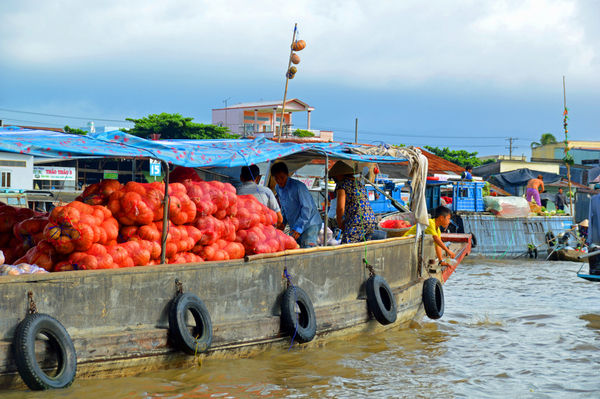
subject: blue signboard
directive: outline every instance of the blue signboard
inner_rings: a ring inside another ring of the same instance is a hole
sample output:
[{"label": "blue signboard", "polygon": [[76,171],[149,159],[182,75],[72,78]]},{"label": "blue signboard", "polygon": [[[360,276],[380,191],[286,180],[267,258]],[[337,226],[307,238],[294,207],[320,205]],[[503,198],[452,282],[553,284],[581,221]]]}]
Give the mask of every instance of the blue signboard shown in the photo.
[{"label": "blue signboard", "polygon": [[159,163],[150,163],[150,176],[161,176],[161,164]]}]

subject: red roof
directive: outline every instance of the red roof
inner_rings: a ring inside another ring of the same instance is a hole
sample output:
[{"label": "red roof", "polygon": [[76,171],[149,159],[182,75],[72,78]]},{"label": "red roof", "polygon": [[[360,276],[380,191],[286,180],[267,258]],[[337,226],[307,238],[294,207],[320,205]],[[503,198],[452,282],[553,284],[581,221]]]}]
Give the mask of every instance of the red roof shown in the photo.
[{"label": "red roof", "polygon": [[[563,178],[561,181],[555,183],[551,183],[545,184],[548,186],[558,187],[567,188],[568,186],[568,180]],[[585,189],[589,189],[589,187],[575,182],[571,182],[571,186],[572,188]]]},{"label": "red roof", "polygon": [[459,175],[465,170],[464,168],[451,162],[425,150],[421,148],[421,151],[428,160],[429,165],[428,168],[428,172],[431,174],[447,174],[447,172],[453,172]]}]

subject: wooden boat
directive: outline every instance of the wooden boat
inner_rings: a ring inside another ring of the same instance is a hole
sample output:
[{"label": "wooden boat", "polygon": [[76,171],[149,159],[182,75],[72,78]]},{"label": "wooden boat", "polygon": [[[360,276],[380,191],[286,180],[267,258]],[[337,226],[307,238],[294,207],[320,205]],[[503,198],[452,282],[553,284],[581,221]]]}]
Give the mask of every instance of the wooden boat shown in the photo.
[{"label": "wooden boat", "polygon": [[578,255],[579,257],[583,253],[575,250],[567,249],[563,248],[556,251],[558,259],[558,260],[562,261],[581,262],[585,262],[588,260],[586,259],[578,259]]},{"label": "wooden boat", "polygon": [[[457,267],[437,265],[432,237],[399,237],[356,244],[256,255],[237,260],[165,265],[165,254],[168,214],[168,196],[165,190],[162,265],[100,270],[72,271],[58,273],[4,276],[0,280],[2,303],[0,310],[0,389],[23,388],[24,368],[28,386],[36,385],[36,389],[68,386],[76,369],[76,378],[104,378],[131,375],[146,371],[189,365],[201,358],[250,356],[272,347],[287,349],[291,344],[316,345],[335,339],[405,327],[427,314],[434,319],[442,316],[444,303],[442,285]],[[76,138],[68,142],[74,154],[89,154],[89,146],[94,146],[94,156],[154,157],[160,153],[166,171],[171,164],[194,167],[211,166],[265,162],[294,153],[300,157],[311,158],[324,154],[326,166],[331,158],[375,162],[395,161],[394,156],[348,155],[349,146],[333,144],[311,148],[306,145],[278,146],[259,140],[244,142],[229,143],[216,151],[210,144],[178,142],[175,149],[173,143],[150,142],[121,132],[112,132],[106,136]],[[18,152],[23,143],[30,143],[33,155],[49,157],[63,152],[62,136],[33,142],[24,135],[3,135],[12,152]],[[471,235],[449,235],[442,238],[449,242],[459,262],[471,251]],[[44,331],[46,339],[40,339],[32,323],[40,319],[59,332],[52,335],[48,327]],[[59,379],[68,369],[72,372],[66,383],[38,384],[33,379]],[[182,306],[182,298],[194,299],[196,308]],[[196,156],[207,152],[213,156]],[[427,212],[423,205],[418,212]],[[309,338],[304,330],[313,332]]]},{"label": "wooden boat", "polygon": [[[27,297],[30,291],[38,312],[51,315],[66,328],[74,344],[77,358],[77,378],[104,378],[130,375],[146,371],[184,366],[198,360],[174,346],[169,333],[169,312],[180,281],[183,293],[193,293],[202,299],[210,313],[213,329],[212,345],[201,357],[235,357],[250,356],[271,347],[288,348],[291,341],[290,335],[282,332],[280,304],[288,283],[283,271],[290,273],[292,285],[303,288],[314,304],[317,326],[315,340],[303,345],[315,345],[333,339],[402,328],[424,317],[423,288],[425,280],[433,278],[445,282],[456,267],[436,266],[432,238],[425,236],[424,243],[412,237],[388,239],[364,243],[250,256],[243,260],[43,274],[1,277],[0,282],[3,301],[0,314],[0,389],[19,388],[25,386],[16,369],[12,343],[16,326],[26,317],[31,304]],[[373,318],[366,301],[365,284],[369,276],[364,260],[389,283],[397,308],[397,321],[383,326]],[[450,241],[459,262],[470,252],[470,235],[446,235],[443,240]],[[53,362],[50,355],[38,361],[42,368]],[[44,347],[42,341],[35,341],[38,348]]]}]

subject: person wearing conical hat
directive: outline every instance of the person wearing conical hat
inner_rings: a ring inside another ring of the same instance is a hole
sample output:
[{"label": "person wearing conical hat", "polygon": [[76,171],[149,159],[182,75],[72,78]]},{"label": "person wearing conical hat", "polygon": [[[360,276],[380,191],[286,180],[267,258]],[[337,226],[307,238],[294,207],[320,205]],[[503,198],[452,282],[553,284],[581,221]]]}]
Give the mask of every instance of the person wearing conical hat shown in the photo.
[{"label": "person wearing conical hat", "polygon": [[588,219],[586,219],[579,223],[578,228],[578,232],[585,242],[586,241],[588,236],[588,231],[589,223]]},{"label": "person wearing conical hat", "polygon": [[336,210],[336,218],[338,226],[342,231],[342,244],[351,243],[362,242],[366,240],[370,240],[377,225],[376,219],[369,201],[368,194],[364,185],[359,180],[354,177],[354,171],[352,167],[343,161],[337,161],[330,170],[329,175],[337,182],[335,190],[337,199]]}]

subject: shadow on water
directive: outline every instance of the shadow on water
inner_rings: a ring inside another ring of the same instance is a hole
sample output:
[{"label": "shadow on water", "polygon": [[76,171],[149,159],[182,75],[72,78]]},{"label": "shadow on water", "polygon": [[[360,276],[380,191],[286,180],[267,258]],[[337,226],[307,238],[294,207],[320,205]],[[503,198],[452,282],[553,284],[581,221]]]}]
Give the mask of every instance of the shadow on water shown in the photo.
[{"label": "shadow on water", "polygon": [[584,314],[578,317],[580,318],[580,319],[588,322],[587,327],[591,329],[600,330],[600,315],[596,314]]}]

